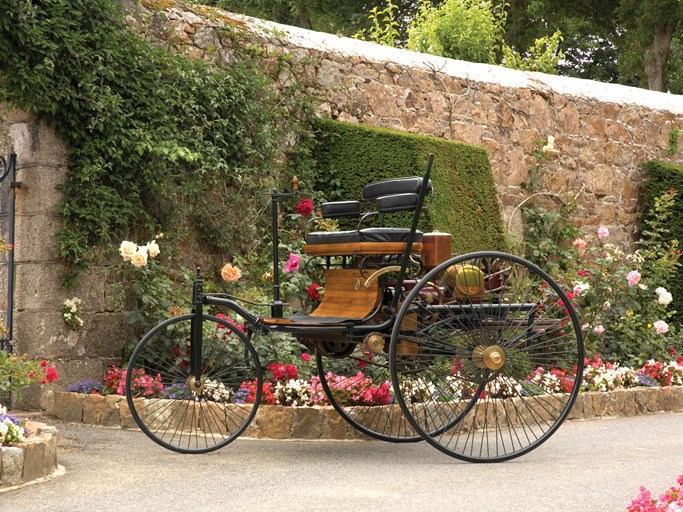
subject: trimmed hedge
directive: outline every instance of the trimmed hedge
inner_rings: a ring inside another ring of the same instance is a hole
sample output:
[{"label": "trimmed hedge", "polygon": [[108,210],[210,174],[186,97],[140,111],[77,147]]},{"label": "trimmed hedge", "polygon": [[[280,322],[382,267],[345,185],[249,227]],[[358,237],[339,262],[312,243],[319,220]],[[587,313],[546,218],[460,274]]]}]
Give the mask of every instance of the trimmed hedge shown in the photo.
[{"label": "trimmed hedge", "polygon": [[[641,188],[641,198],[645,214],[650,211],[654,203],[654,199],[670,189],[674,189],[678,191],[672,213],[668,236],[664,236],[665,240],[678,239],[679,247],[683,248],[683,166],[660,161],[648,161],[640,166],[645,176]],[[669,308],[678,311],[674,318],[678,322],[683,322],[683,266],[678,271],[677,276],[667,286],[673,297],[672,303]],[[644,216],[643,221],[648,217]]]},{"label": "trimmed hedge", "polygon": [[[388,178],[424,175],[428,153],[435,153],[431,177],[435,190],[433,203],[421,220],[419,228],[425,232],[435,230],[451,233],[453,237],[453,251],[460,254],[477,250],[503,249],[504,245],[504,229],[494,181],[487,153],[484,149],[469,145],[425,136],[321,119],[316,125],[316,143],[314,154],[317,166],[314,188],[324,192],[328,200],[351,200],[360,199],[363,186],[370,182]],[[394,215],[386,224],[407,226],[409,216]]]}]

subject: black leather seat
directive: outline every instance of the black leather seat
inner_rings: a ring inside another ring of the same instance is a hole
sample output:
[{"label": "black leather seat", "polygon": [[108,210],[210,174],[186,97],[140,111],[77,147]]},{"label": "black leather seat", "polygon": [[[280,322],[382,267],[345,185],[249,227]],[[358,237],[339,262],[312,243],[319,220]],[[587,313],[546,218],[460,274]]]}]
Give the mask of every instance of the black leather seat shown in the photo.
[{"label": "black leather seat", "polygon": [[[343,218],[360,218],[358,230],[350,230],[334,232],[317,231],[304,234],[306,243],[312,245],[327,244],[378,243],[407,243],[410,233],[410,228],[383,227],[383,219],[385,214],[406,211],[414,211],[418,203],[420,191],[423,183],[423,178],[417,177],[408,177],[383,180],[367,184],[362,190],[362,199],[366,201],[373,201],[376,205],[378,211],[367,213],[361,216],[361,205],[359,201],[343,201],[323,203],[321,207],[322,217],[330,219]],[[380,226],[364,228],[365,220],[373,215],[380,215]],[[422,241],[422,232],[416,230],[413,242],[418,243]],[[427,184],[427,192],[431,192],[432,184],[430,179]]]}]

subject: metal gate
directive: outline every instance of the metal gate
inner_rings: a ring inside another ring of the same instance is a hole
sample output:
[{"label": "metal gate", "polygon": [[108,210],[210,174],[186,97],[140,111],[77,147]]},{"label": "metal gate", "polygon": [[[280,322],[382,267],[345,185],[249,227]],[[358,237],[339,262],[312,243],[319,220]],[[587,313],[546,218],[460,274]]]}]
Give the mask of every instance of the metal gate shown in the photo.
[{"label": "metal gate", "polygon": [[19,185],[16,181],[16,154],[10,154],[5,157],[0,156],[0,169],[2,173],[0,177],[0,234],[3,254],[0,258],[0,294],[4,292],[4,297],[0,295],[0,309],[5,311],[4,319],[0,317],[0,350],[13,351],[13,320],[14,298],[14,249],[15,227],[15,190]]}]

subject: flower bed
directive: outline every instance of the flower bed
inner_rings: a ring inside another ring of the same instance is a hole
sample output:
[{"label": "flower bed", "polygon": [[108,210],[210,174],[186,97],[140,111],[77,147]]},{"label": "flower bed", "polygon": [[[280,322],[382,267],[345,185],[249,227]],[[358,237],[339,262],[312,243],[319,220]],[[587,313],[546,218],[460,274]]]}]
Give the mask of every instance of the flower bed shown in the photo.
[{"label": "flower bed", "polygon": [[[255,419],[245,433],[243,437],[281,439],[291,438],[300,439],[368,439],[344,421],[331,406],[286,407],[269,405],[261,405]],[[664,387],[643,387],[602,392],[584,392],[579,394],[568,418],[588,420],[603,417],[630,416],[663,412],[683,412],[683,386]],[[54,407],[51,414],[65,421],[126,428],[137,428],[124,397],[116,395],[86,395],[79,393],[55,392]],[[385,408],[388,414],[390,408],[398,408],[396,404],[372,407]],[[506,400],[522,400],[519,398],[500,399],[500,406]]]}]

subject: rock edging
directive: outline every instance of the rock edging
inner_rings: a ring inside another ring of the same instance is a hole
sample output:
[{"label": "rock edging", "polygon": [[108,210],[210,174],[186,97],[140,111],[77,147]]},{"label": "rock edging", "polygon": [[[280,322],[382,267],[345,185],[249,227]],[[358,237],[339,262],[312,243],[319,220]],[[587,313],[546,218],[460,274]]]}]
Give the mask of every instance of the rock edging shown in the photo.
[{"label": "rock edging", "polygon": [[[289,407],[261,405],[255,418],[243,436],[251,438],[320,440],[347,440],[370,439],[349,425],[331,406]],[[568,420],[587,420],[605,417],[631,416],[667,412],[683,412],[683,386],[623,389],[606,392],[581,392],[568,416]],[[62,392],[55,392],[52,415],[64,421],[123,428],[137,428],[124,397],[116,395],[101,396]]]},{"label": "rock edging", "polygon": [[52,475],[58,470],[57,457],[57,428],[41,423],[27,421],[26,426],[29,432],[26,441],[15,446],[0,448],[0,491],[17,486],[26,484]]}]

